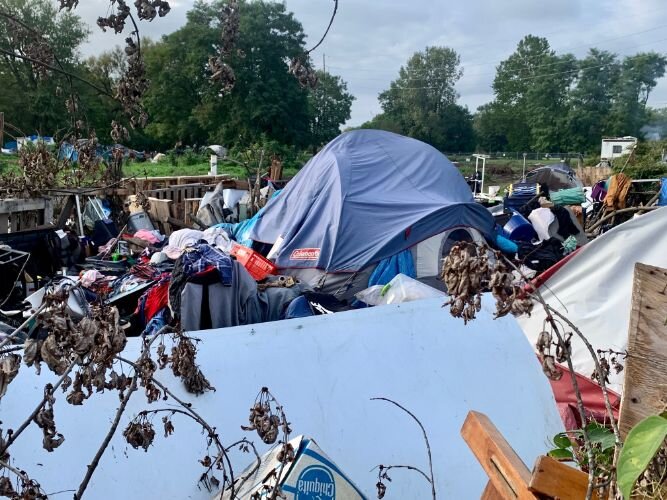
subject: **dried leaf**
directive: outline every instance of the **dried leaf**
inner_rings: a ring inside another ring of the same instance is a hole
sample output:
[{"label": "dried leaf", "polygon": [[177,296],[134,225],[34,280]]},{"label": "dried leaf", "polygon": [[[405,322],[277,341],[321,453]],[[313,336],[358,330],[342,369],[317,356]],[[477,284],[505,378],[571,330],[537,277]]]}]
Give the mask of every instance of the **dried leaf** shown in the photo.
[{"label": "dried leaf", "polygon": [[21,360],[21,356],[16,354],[8,354],[0,358],[0,399],[4,396],[10,383],[12,382],[17,375],[20,367]]}]

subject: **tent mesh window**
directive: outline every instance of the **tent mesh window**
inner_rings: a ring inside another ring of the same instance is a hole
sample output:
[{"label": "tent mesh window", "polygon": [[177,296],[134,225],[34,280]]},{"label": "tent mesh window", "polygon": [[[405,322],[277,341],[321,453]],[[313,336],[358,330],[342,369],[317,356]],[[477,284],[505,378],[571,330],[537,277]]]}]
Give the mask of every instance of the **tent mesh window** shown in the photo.
[{"label": "tent mesh window", "polygon": [[474,239],[471,233],[466,229],[456,229],[448,234],[446,238],[444,238],[441,248],[441,258],[448,256],[452,248],[456,243],[464,241],[467,242],[473,242]]}]

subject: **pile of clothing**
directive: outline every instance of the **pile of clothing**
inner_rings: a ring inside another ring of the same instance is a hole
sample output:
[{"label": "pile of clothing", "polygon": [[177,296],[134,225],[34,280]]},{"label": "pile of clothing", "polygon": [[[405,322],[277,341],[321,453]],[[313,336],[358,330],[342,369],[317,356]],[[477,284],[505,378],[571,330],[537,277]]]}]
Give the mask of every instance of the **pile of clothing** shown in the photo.
[{"label": "pile of clothing", "polygon": [[587,243],[588,239],[583,228],[585,223],[585,212],[581,205],[586,202],[584,191],[581,187],[562,189],[551,193],[545,185],[521,183],[512,186],[505,200],[503,213],[496,215],[496,246],[506,254],[517,257],[526,267],[537,273],[541,273],[580,247]]},{"label": "pile of clothing", "polygon": [[179,324],[184,330],[189,331],[245,325],[290,318],[332,313],[352,308],[350,304],[322,294],[317,294],[307,285],[292,277],[271,275],[255,280],[242,261],[235,258],[239,245],[222,226],[205,230],[183,229],[172,233],[168,239],[160,239],[154,232],[135,233],[134,237],[156,238],[137,255],[122,261],[127,267],[121,272],[96,268],[83,271],[79,278],[82,288],[88,292],[91,301],[103,299],[117,306],[129,322],[129,334],[153,335],[165,326]]}]

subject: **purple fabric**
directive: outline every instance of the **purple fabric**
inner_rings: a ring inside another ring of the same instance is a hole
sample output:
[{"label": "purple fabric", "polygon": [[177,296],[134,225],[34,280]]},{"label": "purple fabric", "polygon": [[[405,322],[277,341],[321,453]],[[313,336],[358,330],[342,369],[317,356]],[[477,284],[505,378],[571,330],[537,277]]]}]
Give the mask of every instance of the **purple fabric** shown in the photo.
[{"label": "purple fabric", "polygon": [[593,186],[591,195],[594,202],[602,202],[605,198],[607,194],[605,187],[605,181],[601,180]]}]

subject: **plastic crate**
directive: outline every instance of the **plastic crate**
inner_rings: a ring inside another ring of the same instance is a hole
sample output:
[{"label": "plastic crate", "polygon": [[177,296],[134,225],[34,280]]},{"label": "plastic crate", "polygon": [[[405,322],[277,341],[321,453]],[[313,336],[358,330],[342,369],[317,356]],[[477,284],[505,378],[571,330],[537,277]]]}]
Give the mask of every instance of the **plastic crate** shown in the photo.
[{"label": "plastic crate", "polygon": [[275,274],[277,270],[276,266],[271,262],[255,251],[242,245],[237,244],[233,244],[232,248],[230,253],[242,264],[253,278],[257,281],[261,281],[271,274]]}]

